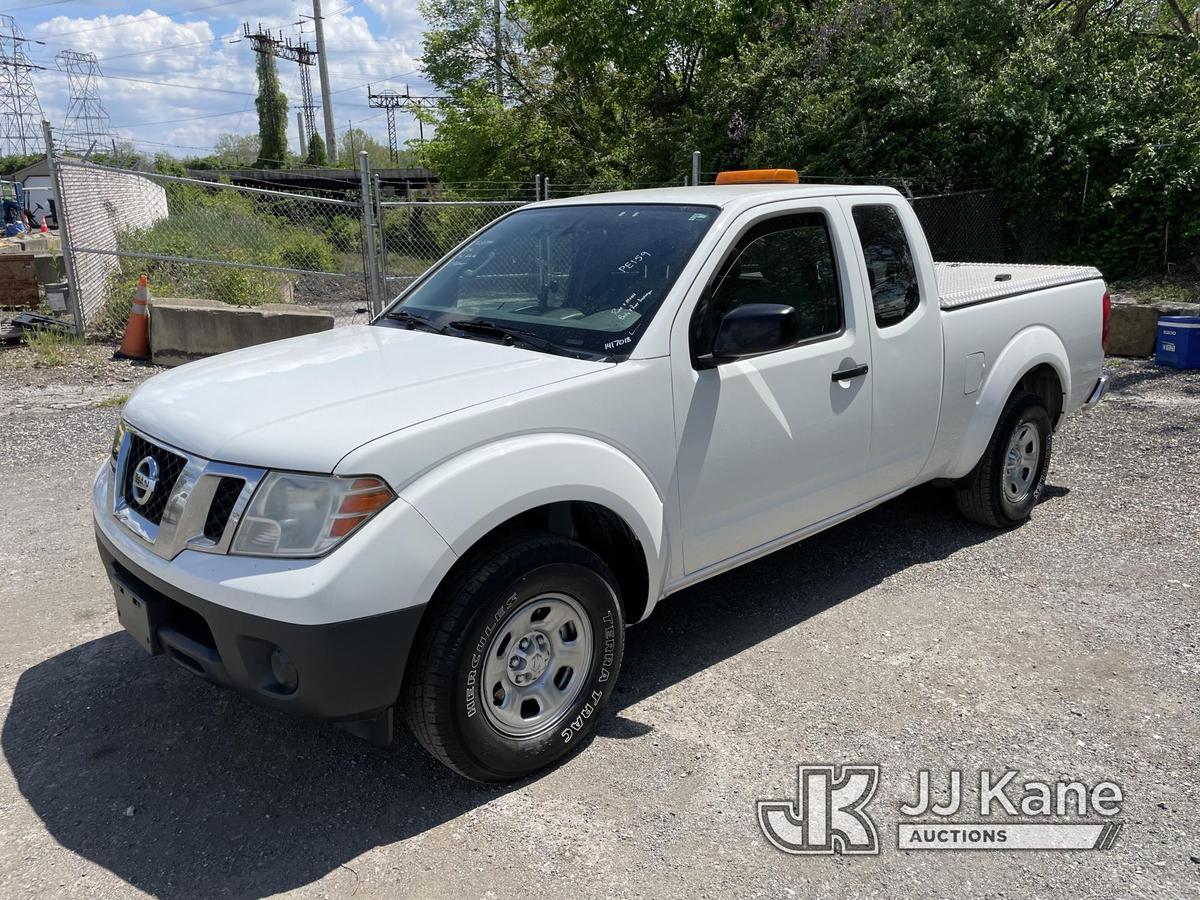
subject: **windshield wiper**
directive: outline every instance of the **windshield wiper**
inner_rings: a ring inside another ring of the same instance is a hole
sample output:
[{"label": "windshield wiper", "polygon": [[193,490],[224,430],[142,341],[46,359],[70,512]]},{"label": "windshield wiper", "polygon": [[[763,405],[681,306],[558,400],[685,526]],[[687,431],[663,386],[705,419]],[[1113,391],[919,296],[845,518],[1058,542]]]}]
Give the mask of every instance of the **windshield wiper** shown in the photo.
[{"label": "windshield wiper", "polygon": [[383,318],[403,323],[409,328],[421,327],[436,333],[446,333],[446,326],[440,326],[421,316],[415,315],[404,309],[390,311],[384,314]]},{"label": "windshield wiper", "polygon": [[542,338],[527,330],[501,325],[486,321],[466,320],[457,320],[448,323],[447,328],[469,333],[472,332],[483,335],[497,337],[507,343],[522,343],[539,350],[562,355],[575,355],[575,352]]}]

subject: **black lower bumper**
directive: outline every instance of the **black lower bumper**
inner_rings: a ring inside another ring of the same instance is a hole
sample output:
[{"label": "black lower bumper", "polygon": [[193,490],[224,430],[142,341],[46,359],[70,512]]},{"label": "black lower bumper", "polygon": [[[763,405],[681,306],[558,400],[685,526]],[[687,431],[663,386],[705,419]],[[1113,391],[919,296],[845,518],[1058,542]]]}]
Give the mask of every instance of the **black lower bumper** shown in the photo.
[{"label": "black lower bumper", "polygon": [[[164,653],[190,672],[237,691],[259,704],[298,715],[329,720],[377,744],[390,741],[393,707],[399,693],[407,658],[425,606],[419,606],[371,617],[319,625],[300,625],[276,621],[223,607],[180,590],[134,565],[97,529],[98,551],[117,594],[118,610],[127,629],[152,654]],[[282,667],[288,672],[282,682],[278,676]]]}]

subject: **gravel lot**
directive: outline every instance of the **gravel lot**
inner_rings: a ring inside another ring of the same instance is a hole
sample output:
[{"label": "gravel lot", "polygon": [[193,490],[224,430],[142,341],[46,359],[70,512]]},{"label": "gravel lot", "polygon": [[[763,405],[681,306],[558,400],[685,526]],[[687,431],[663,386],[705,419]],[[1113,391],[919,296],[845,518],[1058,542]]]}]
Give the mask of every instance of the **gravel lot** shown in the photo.
[{"label": "gravel lot", "polygon": [[[301,896],[603,897],[644,895],[797,896],[1200,896],[1200,652],[1200,375],[1120,361],[1112,400],[1069,423],[1058,437],[1047,497],[1026,527],[1001,534],[965,524],[941,492],[923,488],[800,545],[675,596],[629,635],[621,690],[588,751],[541,777],[504,790],[464,783],[428,759],[405,734],[388,750],[375,749],[335,730],[258,709],[142,652],[120,632],[92,538],[87,492],[118,415],[114,403],[152,369],[108,362],[91,349],[65,371],[32,369],[0,350],[0,527],[0,717],[0,897],[257,896],[285,891]],[[944,780],[947,770],[1019,769],[1025,777],[1115,779],[1126,789],[1121,838],[1108,852],[901,852],[895,849],[897,812],[923,766]],[[884,775],[872,808],[884,843],[878,858],[788,857],[769,846],[755,824],[754,799],[793,797],[797,762],[879,763]]]}]

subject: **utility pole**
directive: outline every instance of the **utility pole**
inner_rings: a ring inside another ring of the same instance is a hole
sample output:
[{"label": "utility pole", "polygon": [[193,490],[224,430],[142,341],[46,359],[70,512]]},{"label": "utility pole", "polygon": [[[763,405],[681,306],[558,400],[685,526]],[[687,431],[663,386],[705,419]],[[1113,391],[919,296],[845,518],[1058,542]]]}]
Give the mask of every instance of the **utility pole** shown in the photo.
[{"label": "utility pole", "polygon": [[336,138],[334,122],[334,114],[328,69],[327,65],[322,13],[320,0],[313,0],[313,20],[315,28],[316,49],[327,149],[330,160],[337,160]]},{"label": "utility pole", "polygon": [[298,155],[303,158],[307,152],[307,140],[304,125],[304,115],[303,110],[298,109],[296,112],[296,121],[297,125],[300,149]]},{"label": "utility pole", "polygon": [[27,155],[41,146],[41,130],[42,113],[31,77],[31,71],[44,68],[30,62],[24,51],[24,44],[30,43],[12,16],[2,15],[0,19],[0,153]]},{"label": "utility pole", "polygon": [[494,49],[494,71],[496,96],[501,103],[503,102],[502,38],[501,0],[493,0],[493,27]]}]

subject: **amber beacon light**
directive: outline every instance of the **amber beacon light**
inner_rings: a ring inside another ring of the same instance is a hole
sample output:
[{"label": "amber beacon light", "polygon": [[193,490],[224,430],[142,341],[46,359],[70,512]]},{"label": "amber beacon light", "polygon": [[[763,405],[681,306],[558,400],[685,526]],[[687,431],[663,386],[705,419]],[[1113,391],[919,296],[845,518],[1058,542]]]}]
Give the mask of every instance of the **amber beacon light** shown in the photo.
[{"label": "amber beacon light", "polygon": [[754,170],[726,171],[718,173],[715,183],[718,185],[733,184],[770,183],[787,184],[799,184],[798,171],[791,169],[756,169]]}]

